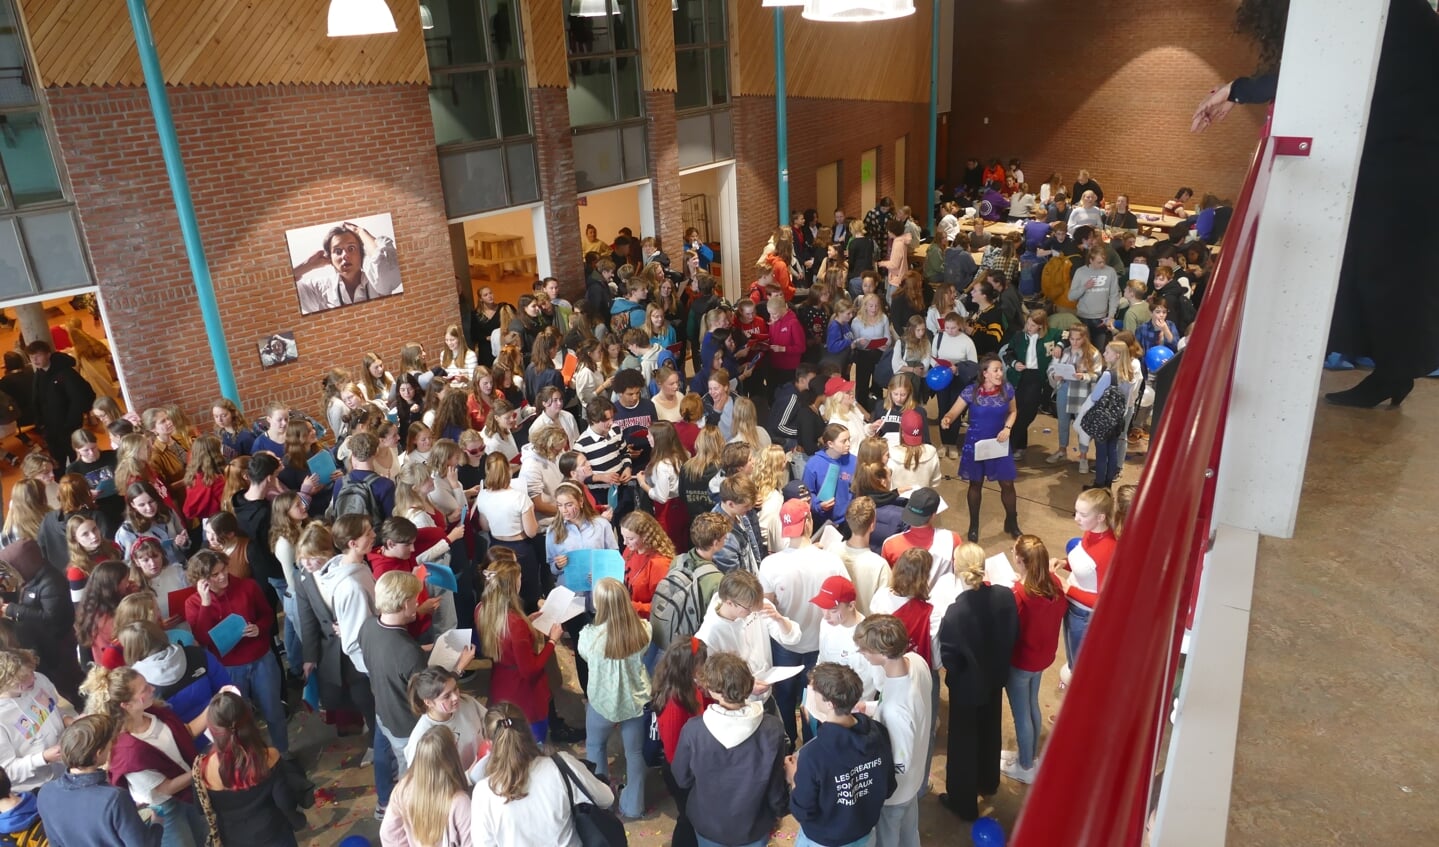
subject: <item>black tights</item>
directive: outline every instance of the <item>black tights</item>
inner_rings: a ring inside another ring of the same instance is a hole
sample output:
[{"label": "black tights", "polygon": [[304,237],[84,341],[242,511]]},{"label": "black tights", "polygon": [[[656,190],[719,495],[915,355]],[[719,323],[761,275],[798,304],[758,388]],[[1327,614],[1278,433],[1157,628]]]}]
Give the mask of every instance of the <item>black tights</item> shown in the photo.
[{"label": "black tights", "polygon": [[[966,496],[970,520],[970,529],[978,530],[984,480],[974,480],[969,483]],[[1017,499],[1014,481],[998,481],[1000,488],[1000,496],[1007,520],[1016,516],[1017,506]]]}]

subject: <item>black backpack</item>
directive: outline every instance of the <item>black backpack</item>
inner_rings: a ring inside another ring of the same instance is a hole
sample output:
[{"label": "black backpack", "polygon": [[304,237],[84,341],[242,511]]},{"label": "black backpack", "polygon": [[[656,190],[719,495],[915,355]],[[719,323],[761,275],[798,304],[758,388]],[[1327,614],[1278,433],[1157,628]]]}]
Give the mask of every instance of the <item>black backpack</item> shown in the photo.
[{"label": "black backpack", "polygon": [[327,518],[331,521],[341,516],[351,514],[363,514],[368,515],[374,527],[378,528],[385,518],[373,490],[373,482],[381,477],[378,473],[368,472],[364,477],[357,479],[348,474],[342,479],[339,490],[334,496],[326,512]]},{"label": "black backpack", "polygon": [[694,564],[697,559],[687,552],[674,561],[666,575],[656,586],[652,600],[650,617],[653,643],[662,650],[675,640],[692,637],[704,619],[708,603],[723,575],[713,563],[701,561],[697,568]]},{"label": "black backpack", "polygon": [[[557,753],[550,757],[559,770],[565,782],[572,815],[572,825],[582,847],[628,847],[627,835],[623,822],[611,809],[599,806],[580,780]],[[582,800],[575,797],[574,790],[578,786]]]}]

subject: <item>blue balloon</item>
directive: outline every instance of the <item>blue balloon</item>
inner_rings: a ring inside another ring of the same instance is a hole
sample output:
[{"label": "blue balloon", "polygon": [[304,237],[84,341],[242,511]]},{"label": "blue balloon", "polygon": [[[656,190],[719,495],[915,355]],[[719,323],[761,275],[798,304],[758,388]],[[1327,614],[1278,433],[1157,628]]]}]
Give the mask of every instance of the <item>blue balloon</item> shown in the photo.
[{"label": "blue balloon", "polygon": [[971,838],[974,844],[980,847],[1004,847],[1005,841],[1005,834],[1002,826],[994,817],[984,816],[975,821],[971,829]]},{"label": "blue balloon", "polygon": [[1068,540],[1066,544],[1066,553],[1072,552],[1074,548],[1080,544],[1082,538],[1076,537]]},{"label": "blue balloon", "polygon": [[1145,363],[1147,368],[1151,373],[1159,370],[1171,359],[1176,355],[1169,347],[1161,345],[1157,345],[1150,348],[1145,355]]},{"label": "blue balloon", "polygon": [[942,391],[948,387],[952,382],[954,375],[949,368],[937,365],[931,368],[927,373],[925,377],[925,381],[928,387],[935,391]]},{"label": "blue balloon", "polygon": [[339,843],[338,847],[373,847],[373,842],[368,838],[362,835],[351,835],[346,837]]}]

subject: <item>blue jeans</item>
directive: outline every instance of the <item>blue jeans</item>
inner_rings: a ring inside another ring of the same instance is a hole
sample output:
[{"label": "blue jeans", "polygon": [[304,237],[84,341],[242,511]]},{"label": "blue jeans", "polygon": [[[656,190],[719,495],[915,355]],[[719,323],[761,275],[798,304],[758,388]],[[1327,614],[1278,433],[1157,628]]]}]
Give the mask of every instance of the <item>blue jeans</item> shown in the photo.
[{"label": "blue jeans", "polygon": [[1119,441],[1127,436],[1125,434],[1115,438],[1096,441],[1095,485],[1106,487],[1112,484],[1119,472]]},{"label": "blue jeans", "polygon": [[1009,673],[1006,689],[1015,725],[1018,747],[1018,762],[1021,767],[1028,768],[1034,765],[1036,747],[1042,723],[1042,716],[1039,703],[1039,694],[1042,672],[1025,671],[1011,666]]},{"label": "blue jeans", "polygon": [[[396,765],[396,771],[397,777],[405,775],[408,765],[406,755],[406,750],[408,742],[408,737],[398,737],[384,726],[383,720],[376,714],[376,729],[384,736]],[[376,750],[377,761],[380,753]]]},{"label": "blue jeans", "polygon": [[289,672],[297,675],[301,673],[303,650],[300,635],[296,625],[299,620],[298,605],[297,600],[289,590],[286,582],[282,579],[270,579],[269,582],[279,596],[284,617],[283,634],[282,638],[287,662],[290,666]]},{"label": "blue jeans", "polygon": [[769,842],[768,837],[762,838],[758,840],[741,845],[729,845],[708,839],[701,835],[696,834],[696,840],[700,847],[765,847]]},{"label": "blue jeans", "polygon": [[193,803],[188,803],[172,798],[164,803],[150,807],[162,827],[161,847],[205,847],[209,837],[208,826],[199,808]]},{"label": "blue jeans", "polygon": [[1083,639],[1088,627],[1093,610],[1069,598],[1066,614],[1063,623],[1063,631],[1068,662],[1072,672],[1076,667],[1078,653]]},{"label": "blue jeans", "polygon": [[377,724],[374,728],[372,746],[373,752],[372,765],[376,787],[378,806],[383,807],[387,806],[400,772],[399,765],[395,752],[392,748],[387,734],[380,732]]},{"label": "blue jeans", "polygon": [[[1066,381],[1060,383],[1056,395],[1056,406],[1058,426],[1058,446],[1061,451],[1067,450],[1069,443],[1071,427],[1074,423],[1074,416],[1067,411],[1068,400],[1067,396],[1070,383]],[[1089,449],[1090,439],[1087,433],[1075,426],[1075,430],[1078,434],[1078,444],[1081,458],[1086,457]]]},{"label": "blue jeans", "polygon": [[281,694],[281,674],[278,662],[272,652],[268,652],[259,659],[249,663],[227,667],[232,682],[242,694],[253,702],[267,724],[272,745],[282,754],[288,751],[287,725]]},{"label": "blue jeans", "polygon": [[[643,748],[648,732],[647,720],[642,716],[618,722],[624,748],[626,765],[626,782],[619,798],[620,814],[629,817],[643,816],[645,809],[645,779],[647,771],[643,755]],[[612,730],[616,724],[603,716],[587,703],[585,712],[586,728],[586,758],[596,766],[596,775],[604,777],[609,773],[607,743]]]},{"label": "blue jeans", "polygon": [[796,834],[795,841],[796,847],[868,847],[873,843],[875,836],[873,831],[859,839],[844,845],[823,845],[810,839],[802,829]]},{"label": "blue jeans", "polygon": [[799,733],[803,733],[803,741],[810,741],[814,736],[808,725],[797,728],[796,712],[801,696],[808,684],[809,673],[817,663],[818,651],[805,653],[794,652],[776,642],[771,641],[772,662],[775,667],[802,665],[806,669],[801,673],[775,684],[772,693],[786,732],[791,742],[796,742],[800,737]]}]

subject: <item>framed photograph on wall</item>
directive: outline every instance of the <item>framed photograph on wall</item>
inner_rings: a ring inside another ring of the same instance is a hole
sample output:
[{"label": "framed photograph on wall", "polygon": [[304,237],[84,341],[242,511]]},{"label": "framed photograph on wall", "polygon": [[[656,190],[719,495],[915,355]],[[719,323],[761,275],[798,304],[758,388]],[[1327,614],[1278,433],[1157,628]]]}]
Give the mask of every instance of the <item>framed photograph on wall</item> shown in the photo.
[{"label": "framed photograph on wall", "polygon": [[403,293],[391,215],[384,213],[334,221],[287,230],[286,234],[296,291],[302,316]]},{"label": "framed photograph on wall", "polygon": [[258,346],[262,367],[269,368],[293,362],[298,360],[298,351],[293,331],[284,331],[259,339]]}]

